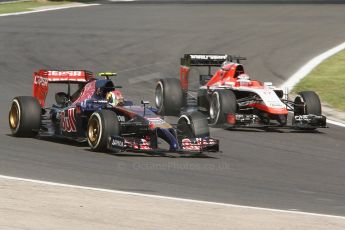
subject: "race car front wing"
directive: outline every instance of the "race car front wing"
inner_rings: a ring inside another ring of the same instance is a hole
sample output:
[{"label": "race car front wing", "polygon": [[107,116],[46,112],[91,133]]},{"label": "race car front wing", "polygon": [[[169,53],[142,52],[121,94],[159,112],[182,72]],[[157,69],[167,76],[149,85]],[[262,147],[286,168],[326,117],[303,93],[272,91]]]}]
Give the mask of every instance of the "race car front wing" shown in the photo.
[{"label": "race car front wing", "polygon": [[293,117],[292,122],[292,126],[296,127],[298,129],[318,128],[325,128],[327,127],[326,122],[326,117],[322,115],[316,115],[311,114],[307,115],[298,115]]},{"label": "race car front wing", "polygon": [[292,125],[272,124],[266,124],[262,122],[260,118],[256,115],[252,114],[228,114],[226,127],[229,128],[278,128],[301,129],[308,129],[323,128],[327,128],[326,117],[322,115],[315,115],[311,114],[305,115],[297,115],[292,117]]},{"label": "race car front wing", "polygon": [[180,141],[179,145],[174,147],[170,147],[170,149],[162,149],[151,145],[150,141],[142,138],[137,138],[129,137],[131,138],[126,138],[119,136],[109,136],[108,147],[110,151],[121,152],[125,151],[134,152],[169,152],[182,153],[180,154],[187,153],[192,153],[215,152],[219,152],[219,141],[220,140],[208,137],[198,138],[185,138]]}]

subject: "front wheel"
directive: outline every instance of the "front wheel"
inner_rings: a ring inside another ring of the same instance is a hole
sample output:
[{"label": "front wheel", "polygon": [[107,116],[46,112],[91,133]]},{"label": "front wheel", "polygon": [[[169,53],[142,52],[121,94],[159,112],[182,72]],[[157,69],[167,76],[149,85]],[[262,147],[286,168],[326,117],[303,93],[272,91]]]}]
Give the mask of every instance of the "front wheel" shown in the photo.
[{"label": "front wheel", "polygon": [[[294,114],[295,116],[300,115],[307,115],[311,114],[319,116],[322,114],[321,103],[318,95],[313,91],[303,91],[298,93],[298,95],[295,99],[294,104]],[[316,128],[317,127],[312,127],[310,128],[301,128],[299,129],[310,130],[315,130]],[[295,117],[292,120],[292,124],[296,124]]]},{"label": "front wheel", "polygon": [[207,119],[206,118],[202,113],[196,111],[190,114],[185,114],[181,115],[178,121],[178,124],[177,129],[179,133],[179,135],[184,137],[185,138],[192,138],[209,137],[210,133]]},{"label": "front wheel", "polygon": [[320,115],[322,114],[321,103],[318,95],[313,91],[303,91],[298,93],[298,95],[295,99],[294,104],[295,102],[295,115],[302,115],[307,114]]},{"label": "front wheel", "polygon": [[98,152],[108,152],[108,145],[109,137],[113,135],[115,136],[119,136],[120,130],[119,124],[116,113],[112,111],[108,110],[102,110],[93,113],[90,117],[88,122],[87,129],[87,137],[88,143],[92,150]]}]

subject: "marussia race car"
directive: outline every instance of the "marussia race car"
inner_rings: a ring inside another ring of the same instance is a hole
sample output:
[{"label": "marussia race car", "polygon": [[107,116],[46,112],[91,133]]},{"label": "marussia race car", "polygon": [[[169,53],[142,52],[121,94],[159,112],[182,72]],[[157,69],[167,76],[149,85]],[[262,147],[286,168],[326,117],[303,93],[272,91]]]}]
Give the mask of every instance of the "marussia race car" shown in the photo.
[{"label": "marussia race car", "polygon": [[[155,97],[156,106],[159,114],[169,115],[174,116],[179,114],[183,111],[198,110],[207,116],[210,125],[230,128],[245,127],[268,128],[281,127],[299,129],[313,129],[326,127],[326,117],[321,114],[321,105],[318,95],[312,91],[308,91],[300,92],[294,101],[288,100],[288,95],[284,91],[273,86],[271,82],[262,82],[255,80],[251,80],[244,70],[244,66],[240,64],[240,60],[245,60],[245,58],[222,54],[218,55],[186,54],[181,60],[180,73],[180,80],[172,78],[162,79],[157,82]],[[195,95],[191,97],[192,93],[189,89],[189,74],[192,66],[201,67],[208,67],[208,75],[199,75],[199,80],[200,86]],[[289,111],[293,112],[292,125],[287,125],[288,121],[287,116]],[[213,74],[211,74],[211,67],[221,67]]]},{"label": "marussia race car", "polygon": [[[148,102],[143,100],[141,106],[133,105],[133,102],[125,100],[119,90],[120,86],[115,85],[113,81],[108,78],[116,75],[112,73],[105,73],[99,74],[106,79],[95,79],[90,71],[53,71],[41,70],[34,73],[33,96],[20,96],[13,99],[9,114],[9,123],[12,135],[20,137],[50,136],[67,138],[79,141],[87,141],[92,150],[105,152],[110,151],[116,152],[123,151],[146,152],[164,152],[163,148],[159,148],[160,139],[164,140],[170,147],[164,151],[183,153],[190,152],[219,151],[219,141],[209,137],[209,130],[206,118],[199,112],[181,115],[176,125],[172,125],[164,121],[161,116],[158,116],[155,109],[147,106]],[[56,103],[49,107],[45,107],[45,102],[48,91],[48,86],[52,83],[67,84],[67,93],[59,92],[55,94]],[[78,90],[71,95],[71,86],[78,86]]]}]

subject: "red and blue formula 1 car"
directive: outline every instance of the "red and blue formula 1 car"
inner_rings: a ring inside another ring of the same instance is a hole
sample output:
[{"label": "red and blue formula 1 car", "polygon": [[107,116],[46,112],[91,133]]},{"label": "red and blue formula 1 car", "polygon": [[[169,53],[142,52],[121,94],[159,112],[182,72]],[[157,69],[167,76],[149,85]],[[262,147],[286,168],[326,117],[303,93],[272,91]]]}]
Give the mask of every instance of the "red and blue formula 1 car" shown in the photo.
[{"label": "red and blue formula 1 car", "polygon": [[[206,118],[199,112],[188,113],[181,115],[176,125],[172,125],[166,122],[162,117],[158,115],[155,109],[148,106],[148,101],[142,101],[142,105],[138,106],[131,101],[124,100],[119,88],[109,77],[117,75],[113,73],[101,73],[100,75],[106,79],[96,79],[90,71],[53,71],[41,70],[34,73],[33,96],[18,96],[13,99],[9,114],[9,125],[13,136],[23,137],[47,136],[68,138],[78,141],[87,141],[92,150],[103,152],[111,151],[116,152],[124,151],[145,152],[176,152],[180,153],[193,152],[215,152],[219,150],[219,141],[210,137]],[[48,86],[54,83],[59,83],[65,85],[66,91],[56,92],[55,97],[56,104],[49,107],[44,106],[48,91]],[[168,143],[169,149],[163,149],[159,147],[160,139]],[[75,92],[71,94],[72,88],[78,88]]]},{"label": "red and blue formula 1 car", "polygon": [[[181,58],[180,75],[180,80],[173,78],[162,79],[157,82],[156,91],[156,105],[159,114],[170,115],[174,116],[178,115],[183,111],[192,111],[193,109],[201,112],[208,117],[209,124],[215,126],[222,126],[228,128],[260,128],[264,129],[277,128],[288,128],[306,130],[310,130],[326,127],[326,117],[322,115],[320,99],[316,93],[312,91],[307,91],[299,92],[297,96],[293,101],[288,99],[288,95],[285,94],[282,89],[274,87],[271,82],[263,82],[251,79],[244,71],[244,66],[240,64],[240,60],[246,60],[242,57],[236,57],[224,54],[187,54]],[[198,67],[200,72],[207,67],[208,73],[199,75],[199,81],[200,85],[196,92],[190,90],[189,77],[192,67]],[[288,125],[288,112],[293,112],[292,122]],[[217,71],[211,72],[211,67],[218,67]]]}]

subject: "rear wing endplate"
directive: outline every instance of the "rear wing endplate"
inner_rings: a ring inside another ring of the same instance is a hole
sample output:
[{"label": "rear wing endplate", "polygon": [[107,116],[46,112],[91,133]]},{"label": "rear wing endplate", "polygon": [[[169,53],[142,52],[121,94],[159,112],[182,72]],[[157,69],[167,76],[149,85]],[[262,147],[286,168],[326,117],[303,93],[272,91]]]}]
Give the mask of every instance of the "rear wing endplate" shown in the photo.
[{"label": "rear wing endplate", "polygon": [[33,74],[34,79],[33,86],[33,96],[37,98],[41,106],[44,107],[45,101],[48,91],[48,84],[53,83],[68,83],[68,91],[70,91],[70,83],[86,83],[93,78],[92,72],[84,70],[45,70],[41,69]]}]

